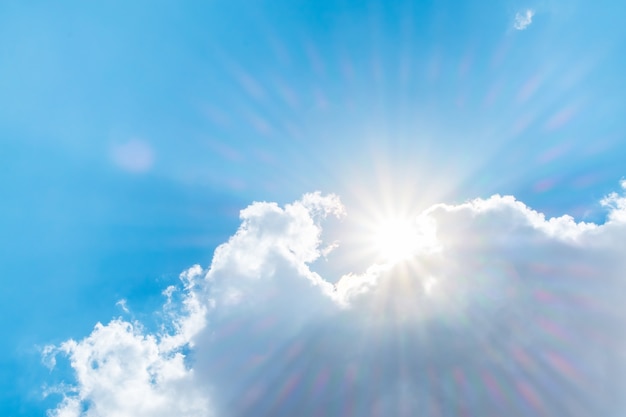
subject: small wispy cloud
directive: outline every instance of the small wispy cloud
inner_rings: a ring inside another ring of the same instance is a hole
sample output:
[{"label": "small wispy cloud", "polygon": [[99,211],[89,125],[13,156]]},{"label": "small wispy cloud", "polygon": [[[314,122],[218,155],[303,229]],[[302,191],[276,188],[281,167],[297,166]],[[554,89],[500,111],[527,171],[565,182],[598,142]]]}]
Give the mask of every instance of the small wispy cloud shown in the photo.
[{"label": "small wispy cloud", "polygon": [[121,309],[126,313],[129,313],[130,311],[127,305],[127,300],[125,299],[121,299],[115,304]]},{"label": "small wispy cloud", "polygon": [[513,27],[517,30],[524,30],[532,23],[532,19],[535,13],[533,9],[527,9],[524,11],[516,13],[514,22]]}]

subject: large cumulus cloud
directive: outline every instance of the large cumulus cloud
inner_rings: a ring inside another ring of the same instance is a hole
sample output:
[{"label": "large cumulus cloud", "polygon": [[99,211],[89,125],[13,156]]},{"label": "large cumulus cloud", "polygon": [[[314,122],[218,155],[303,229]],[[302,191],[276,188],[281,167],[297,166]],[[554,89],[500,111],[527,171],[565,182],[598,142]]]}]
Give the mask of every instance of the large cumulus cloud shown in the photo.
[{"label": "large cumulus cloud", "polygon": [[51,416],[389,416],[507,415],[512,416],[619,416],[626,411],[621,398],[626,387],[625,314],[621,304],[626,284],[626,198],[615,192],[602,201],[609,213],[603,225],[575,222],[570,216],[548,219],[511,197],[494,196],[457,205],[436,204],[419,215],[415,231],[423,241],[408,260],[360,266],[360,270],[342,277],[323,277],[314,271],[315,262],[334,247],[334,242],[323,242],[322,226],[327,216],[346,216],[338,197],[313,193],[283,208],[273,203],[254,203],[241,212],[242,224],[234,236],[216,250],[212,264],[206,269],[196,266],[181,274],[181,287],[167,289],[161,331],[149,332],[138,323],[117,318],[106,325],[98,324],[88,337],[46,348],[46,359],[51,366],[59,357],[68,357],[76,379],[63,389],[63,397]]}]

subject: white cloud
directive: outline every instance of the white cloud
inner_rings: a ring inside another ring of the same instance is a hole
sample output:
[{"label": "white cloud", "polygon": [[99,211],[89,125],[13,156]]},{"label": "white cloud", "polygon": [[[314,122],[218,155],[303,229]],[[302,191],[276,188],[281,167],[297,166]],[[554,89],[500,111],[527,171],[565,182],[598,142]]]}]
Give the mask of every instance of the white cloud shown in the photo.
[{"label": "white cloud", "polygon": [[[601,204],[607,207],[611,208],[609,219],[615,222],[626,222],[626,198],[623,197],[616,193],[611,193],[601,201]],[[620,184],[623,190],[626,190],[626,180],[622,180]]]},{"label": "white cloud", "polygon": [[202,271],[199,267],[194,267],[180,275],[187,291],[176,314],[172,314],[169,331],[153,334],[143,330],[141,324],[116,319],[105,325],[98,323],[91,334],[80,341],[68,340],[57,347],[47,346],[43,351],[47,363],[54,368],[56,364],[56,356],[61,353],[68,357],[75,374],[76,382],[73,387],[61,386],[64,398],[57,408],[48,412],[51,417],[89,416],[151,417],[190,416],[206,417],[210,415],[207,398],[201,390],[194,371],[186,365],[183,348],[192,345],[192,339],[196,332],[205,328],[205,310],[197,301],[192,290],[194,281]]},{"label": "white cloud", "polygon": [[626,410],[621,394],[626,387],[626,313],[621,306],[626,287],[626,197],[616,193],[603,200],[609,211],[606,224],[577,223],[569,216],[549,219],[511,197],[494,196],[457,205],[438,204],[421,213],[421,234],[428,241],[412,259],[392,265],[362,265],[362,273],[349,274],[337,280],[317,274],[311,266],[323,253],[322,224],[325,217],[346,215],[338,198],[314,193],[282,208],[274,203],[254,203],[241,212],[242,223],[237,233],[217,249],[208,271],[196,266],[182,274],[183,291],[167,288],[163,329],[153,334],[132,323],[118,319],[105,326],[99,324],[88,337],[46,350],[49,365],[54,366],[55,353],[68,355],[77,380],[51,415],[58,416],[271,416],[417,415],[457,415],[460,409],[472,415],[618,416]]},{"label": "white cloud", "polygon": [[522,12],[517,12],[514,20],[513,27],[517,30],[524,30],[532,23],[532,19],[535,13],[533,9],[527,9]]}]

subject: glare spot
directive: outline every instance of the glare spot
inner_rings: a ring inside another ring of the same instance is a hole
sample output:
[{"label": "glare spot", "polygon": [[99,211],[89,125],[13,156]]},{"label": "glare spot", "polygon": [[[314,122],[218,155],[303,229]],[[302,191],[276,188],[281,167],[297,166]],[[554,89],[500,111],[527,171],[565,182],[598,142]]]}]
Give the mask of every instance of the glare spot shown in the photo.
[{"label": "glare spot", "polygon": [[114,145],[112,149],[112,159],[119,167],[126,171],[137,173],[147,172],[153,166],[154,160],[154,152],[151,146],[145,142],[135,139],[133,139],[125,143]]},{"label": "glare spot", "polygon": [[425,294],[429,296],[433,295],[433,293],[436,289],[437,284],[437,280],[433,277],[429,277],[424,280],[422,284]]}]

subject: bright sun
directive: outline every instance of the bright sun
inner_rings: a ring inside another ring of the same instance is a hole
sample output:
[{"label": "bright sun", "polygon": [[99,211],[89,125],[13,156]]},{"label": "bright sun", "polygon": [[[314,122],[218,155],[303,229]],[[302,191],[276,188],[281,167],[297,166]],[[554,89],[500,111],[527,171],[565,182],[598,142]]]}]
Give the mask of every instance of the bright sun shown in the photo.
[{"label": "bright sun", "polygon": [[392,218],[380,222],[375,229],[372,241],[374,247],[379,256],[383,258],[385,262],[395,263],[408,258],[416,252],[419,246],[419,236],[415,222],[408,219]]}]

